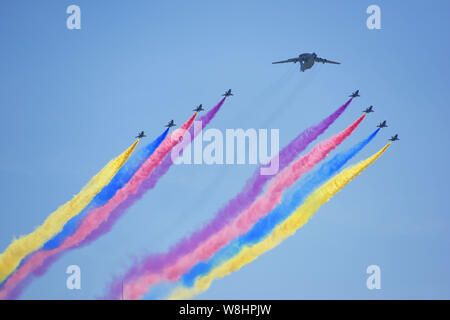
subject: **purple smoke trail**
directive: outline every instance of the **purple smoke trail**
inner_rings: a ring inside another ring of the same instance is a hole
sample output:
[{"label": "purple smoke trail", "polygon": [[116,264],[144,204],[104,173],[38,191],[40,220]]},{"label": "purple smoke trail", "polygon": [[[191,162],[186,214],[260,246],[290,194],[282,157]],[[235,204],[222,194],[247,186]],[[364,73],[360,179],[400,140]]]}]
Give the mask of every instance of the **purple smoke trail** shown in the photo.
[{"label": "purple smoke trail", "polygon": [[[248,207],[257,197],[261,192],[264,186],[275,175],[261,175],[259,166],[254,174],[246,183],[242,191],[238,194],[219,210],[215,217],[201,229],[195,232],[188,238],[182,239],[166,253],[149,256],[139,264],[135,264],[124,276],[125,282],[133,278],[141,273],[140,270],[145,270],[148,274],[153,269],[156,273],[167,265],[173,263],[182,256],[191,251],[213,234],[219,231],[222,227],[235,218],[240,212]],[[346,109],[352,100],[350,98],[345,104],[340,107],[333,113],[317,125],[309,128],[301,133],[284,148],[278,153],[279,161],[279,171],[283,170],[287,165],[295,159],[297,155],[307,148],[307,146],[326,130]],[[122,279],[116,279],[110,287],[110,291],[106,299],[114,299],[120,295]]]}]

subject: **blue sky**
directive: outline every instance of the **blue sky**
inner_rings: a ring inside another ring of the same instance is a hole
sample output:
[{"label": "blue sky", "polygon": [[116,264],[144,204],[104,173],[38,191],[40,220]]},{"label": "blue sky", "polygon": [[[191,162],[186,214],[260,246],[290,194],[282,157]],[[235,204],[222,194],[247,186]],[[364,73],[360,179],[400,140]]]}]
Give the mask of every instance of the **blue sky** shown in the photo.
[{"label": "blue sky", "polygon": [[[268,299],[351,298],[450,298],[449,215],[447,207],[449,148],[448,109],[450,72],[448,33],[450,22],[450,2],[437,0],[431,5],[422,1],[275,1],[97,1],[3,1],[0,5],[0,103],[2,110],[0,121],[0,180],[0,251],[4,250],[14,236],[29,233],[55,209],[68,200],[109,160],[130,145],[138,130],[146,130],[148,142],[162,132],[164,123],[173,118],[178,124],[189,117],[193,108],[201,102],[208,109],[219,101],[221,92],[231,87],[235,93],[210,125],[215,128],[280,128],[280,145],[284,146],[303,129],[319,121],[344,102],[351,90],[360,89],[362,94],[324,136],[338,132],[359,116],[364,108],[372,104],[375,110],[343,145],[344,149],[370,134],[378,122],[387,119],[389,125],[353,162],[371,154],[383,146],[390,135],[399,133],[401,139],[384,156],[321,209],[306,226],[279,246],[233,274],[216,282],[199,299],[264,298]],[[172,168],[155,189],[128,211],[111,232],[88,247],[71,251],[51,266],[46,275],[35,280],[25,291],[22,298],[37,299],[90,299],[100,295],[112,275],[127,269],[133,256],[162,251],[209,220],[220,206],[239,191],[255,169],[254,165],[214,166],[186,165]],[[295,65],[271,65],[272,61],[293,57],[303,52],[316,52],[321,57],[341,61],[341,65],[318,65],[302,74]],[[78,264],[82,272],[82,290],[68,291],[65,286],[66,266]],[[372,264],[380,265],[382,274],[382,290],[367,290],[365,269]],[[66,7],[72,4],[80,5],[82,18],[81,30],[67,30],[66,25]],[[372,4],[380,5],[382,30],[367,30],[365,9]]]}]

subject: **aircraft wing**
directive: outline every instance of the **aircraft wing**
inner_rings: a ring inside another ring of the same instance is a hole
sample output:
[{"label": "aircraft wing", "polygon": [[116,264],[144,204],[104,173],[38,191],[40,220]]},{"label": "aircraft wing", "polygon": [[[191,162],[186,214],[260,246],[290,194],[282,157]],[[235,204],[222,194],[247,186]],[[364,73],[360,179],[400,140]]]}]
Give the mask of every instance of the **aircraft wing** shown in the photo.
[{"label": "aircraft wing", "polygon": [[336,64],[340,64],[340,62],[337,62],[321,58],[317,57],[316,56],[315,61],[325,63]]},{"label": "aircraft wing", "polygon": [[272,64],[289,63],[290,62],[298,62],[299,60],[299,58],[293,58],[285,60],[282,61],[272,62]]}]

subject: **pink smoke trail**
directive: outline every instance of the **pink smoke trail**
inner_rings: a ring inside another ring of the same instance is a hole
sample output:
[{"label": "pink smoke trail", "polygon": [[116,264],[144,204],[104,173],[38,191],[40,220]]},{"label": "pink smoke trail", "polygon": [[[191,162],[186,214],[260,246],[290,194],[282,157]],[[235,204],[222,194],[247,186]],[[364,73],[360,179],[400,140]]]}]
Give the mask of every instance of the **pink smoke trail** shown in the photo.
[{"label": "pink smoke trail", "polygon": [[163,160],[170,151],[182,140],[185,133],[192,125],[197,114],[197,112],[178,129],[173,132],[169,137],[164,140],[161,144],[154,152],[144,163],[125,186],[117,191],[115,195],[104,205],[89,212],[88,216],[84,219],[75,233],[65,239],[63,243],[57,248],[50,250],[45,250],[37,252],[28,260],[13,274],[9,277],[0,290],[0,299],[4,299],[8,297],[11,290],[24,278],[32,271],[42,265],[47,258],[79,244],[92,232],[108,219],[112,211],[116,208],[131,195],[135,194],[138,190],[140,186]]},{"label": "pink smoke trail", "polygon": [[142,274],[132,279],[127,283],[123,284],[127,299],[140,299],[149,289],[149,287],[167,279],[174,282],[179,280],[180,277],[200,261],[208,260],[218,251],[238,236],[244,234],[251,229],[256,222],[270,212],[281,202],[284,191],[291,186],[304,174],[310,170],[348,137],[359,125],[363,120],[366,115],[363,115],[348,127],[344,130],[328,139],[317,144],[309,153],[292,163],[282,171],[269,183],[265,193],[262,195],[245,210],[241,214],[233,223],[227,225],[193,250],[180,258],[172,264],[167,266],[160,272],[156,273],[152,270],[143,270]]}]

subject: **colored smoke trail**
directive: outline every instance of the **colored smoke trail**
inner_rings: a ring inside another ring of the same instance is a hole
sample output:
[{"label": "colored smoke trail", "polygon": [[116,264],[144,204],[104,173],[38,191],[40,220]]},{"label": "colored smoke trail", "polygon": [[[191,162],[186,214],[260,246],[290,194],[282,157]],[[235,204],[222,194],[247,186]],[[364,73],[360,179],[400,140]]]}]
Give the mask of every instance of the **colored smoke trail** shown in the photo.
[{"label": "colored smoke trail", "polygon": [[[161,143],[166,137],[169,131],[168,127],[161,135],[138,151],[135,151],[117,173],[107,186],[102,189],[93,199],[87,207],[78,215],[74,217],[65,224],[63,230],[45,244],[41,250],[49,250],[57,248],[68,236],[74,233],[79,225],[82,218],[84,218],[89,211],[93,209],[101,206],[114,196],[115,192],[128,182],[134,174]],[[33,254],[24,259],[15,271],[21,273],[20,268],[31,258]],[[21,287],[16,290],[13,298],[19,294],[26,284],[21,282]],[[4,283],[9,282],[6,280],[0,287],[0,293]],[[39,270],[43,273],[41,268]]]},{"label": "colored smoke trail", "polygon": [[[123,278],[124,282],[128,282],[132,279],[144,273],[157,273],[173,263],[183,256],[194,250],[203,242],[230,222],[243,210],[249,206],[257,197],[262,191],[264,186],[273,176],[260,174],[261,167],[258,167],[253,176],[249,179],[241,192],[232,199],[223,207],[219,211],[212,220],[201,229],[195,232],[188,238],[183,239],[166,253],[148,257],[141,262],[135,265],[127,272]],[[352,100],[351,98],[347,102],[318,124],[305,130],[295,138],[284,148],[277,155],[279,163],[279,169],[282,170],[291,162],[312,142],[328,128],[346,109]],[[122,286],[122,280],[113,281],[110,289],[110,293],[106,298],[113,299],[121,294]]]},{"label": "colored smoke trail", "polygon": [[310,170],[348,137],[352,134],[365,117],[365,115],[363,115],[348,127],[339,133],[326,140],[319,143],[306,155],[293,162],[281,172],[271,181],[267,187],[266,192],[262,195],[232,223],[227,225],[222,229],[208,239],[193,251],[177,260],[174,264],[170,265],[163,269],[161,273],[153,274],[145,272],[129,282],[124,284],[124,289],[129,299],[140,299],[148,291],[150,286],[167,279],[171,281],[177,281],[179,277],[190,269],[198,262],[207,260],[213,256],[216,252],[240,235],[245,234],[259,219],[264,218],[267,213],[271,211],[281,202],[284,191],[295,183],[304,174]]},{"label": "colored smoke trail", "polygon": [[[128,182],[149,156],[151,156],[156,149],[166,137],[169,131],[168,127],[162,134],[139,151],[133,153],[133,154],[117,173],[107,186],[98,193],[84,211],[84,213],[88,213],[91,210],[102,206],[114,196],[116,192]],[[69,236],[73,234],[79,225],[81,220],[85,215],[80,214],[68,221],[61,232],[46,243],[43,247],[44,250],[48,250],[56,248]]]},{"label": "colored smoke trail", "polygon": [[[136,193],[131,195],[119,206],[111,213],[110,218],[106,221],[98,228],[89,235],[83,243],[83,245],[90,243],[111,230],[112,226],[116,223],[128,208],[132,206],[136,202],[143,197],[146,192],[154,188],[160,178],[164,176],[173,164],[173,162],[170,154],[168,154],[161,163],[152,173],[148,179],[143,182],[140,188]],[[201,125],[201,129],[205,128],[221,108],[227,97],[223,97],[219,103],[206,114],[200,118]],[[189,131],[192,140],[184,139],[183,140],[180,145],[183,148],[190,144],[193,140],[201,131],[195,131],[193,125]],[[181,151],[179,155],[183,154]]]},{"label": "colored smoke trail", "polygon": [[54,249],[48,250],[42,250],[38,252],[22,265],[20,269],[11,276],[0,290],[0,298],[13,298],[20,293],[23,286],[19,286],[15,291],[14,288],[32,272],[41,267],[45,263],[53,262],[50,258],[67,250],[76,247],[86,239],[86,237],[108,219],[112,211],[116,208],[131,195],[137,192],[142,183],[145,181],[157,166],[161,163],[164,158],[182,139],[185,133],[192,125],[197,114],[196,113],[178,129],[173,132],[168,138],[163,141],[160,145],[135,173],[128,183],[118,190],[112,198],[104,205],[98,208],[93,209],[89,213],[83,220],[75,233],[66,238],[60,246]]},{"label": "colored smoke trail", "polygon": [[225,261],[221,264],[215,266],[195,281],[192,287],[188,288],[183,286],[176,288],[170,296],[170,299],[188,299],[203,292],[209,288],[213,280],[221,278],[233,272],[238,270],[243,266],[251,262],[261,255],[270,250],[292,235],[307,222],[320,207],[327,202],[346,185],[362,172],[385,152],[390,145],[389,142],[385,147],[370,157],[344,170],[329,180],[322,186],[313,192],[302,205],[297,208],[284,222],[279,225],[266,237],[262,241],[242,247],[238,254]]},{"label": "colored smoke trail", "polygon": [[307,177],[303,183],[296,187],[291,195],[263,219],[259,220],[249,232],[239,237],[217,253],[212,259],[206,262],[198,264],[182,277],[182,282],[188,286],[193,284],[196,278],[207,273],[209,269],[229,259],[233,256],[239,253],[242,247],[251,245],[260,241],[269,234],[273,229],[290,215],[304,200],[311,193],[335,174],[351,159],[369,143],[376,136],[380,129],[376,129],[371,135],[348,150],[335,155],[332,159],[321,165],[319,169]]},{"label": "colored smoke trail", "polygon": [[[128,195],[127,199],[115,209],[111,212],[107,221],[103,221],[101,225],[90,233],[82,242],[76,246],[79,247],[90,243],[102,235],[110,231],[115,222],[123,215],[127,208],[142,197],[146,192],[154,187],[159,179],[168,171],[173,163],[169,153],[159,166],[154,169],[149,178],[144,181],[138,191],[134,194]],[[50,264],[56,260],[63,250],[55,250],[47,252],[38,252],[36,257],[32,257],[34,261],[25,261],[27,264],[19,274],[15,274],[13,278],[9,283],[8,287],[4,289],[0,287],[0,298],[5,297],[12,299],[18,297],[23,289],[31,279],[28,275],[31,271],[36,276],[40,276],[46,271]],[[207,126],[221,108],[226,99],[224,96],[220,102],[200,118],[201,126],[202,129]],[[199,132],[194,131],[192,125],[189,131],[191,137],[195,138]],[[181,143],[184,146],[191,142],[184,138]]]},{"label": "colored smoke trail", "polygon": [[82,190],[69,201],[48,216],[44,223],[38,227],[33,232],[14,240],[0,256],[0,282],[3,282],[8,275],[13,272],[23,259],[29,254],[41,247],[56,234],[61,231],[64,225],[73,217],[81,212],[91,201],[111,180],[128,159],[138,144],[139,140],[136,140],[128,149],[116,158],[112,160],[96,175],[84,186]]}]

